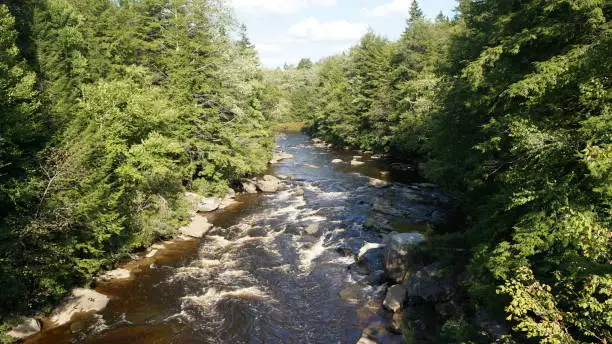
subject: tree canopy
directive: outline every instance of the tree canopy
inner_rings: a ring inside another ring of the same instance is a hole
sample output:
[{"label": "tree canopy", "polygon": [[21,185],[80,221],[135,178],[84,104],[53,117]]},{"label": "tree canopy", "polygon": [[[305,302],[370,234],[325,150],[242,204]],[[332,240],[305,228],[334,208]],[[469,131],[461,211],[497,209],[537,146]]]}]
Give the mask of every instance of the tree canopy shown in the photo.
[{"label": "tree canopy", "polygon": [[99,270],[112,267],[118,259],[158,238],[171,235],[189,216],[182,194],[188,189],[206,195],[223,195],[233,180],[266,170],[272,146],[272,137],[267,118],[262,111],[264,85],[259,60],[244,28],[237,25],[229,10],[219,2],[210,0],[125,0],[121,2],[89,0],[14,0],[0,6],[0,103],[3,119],[0,125],[0,285],[0,315],[4,321],[12,312],[25,312],[45,306],[62,297],[73,285],[86,285]]}]

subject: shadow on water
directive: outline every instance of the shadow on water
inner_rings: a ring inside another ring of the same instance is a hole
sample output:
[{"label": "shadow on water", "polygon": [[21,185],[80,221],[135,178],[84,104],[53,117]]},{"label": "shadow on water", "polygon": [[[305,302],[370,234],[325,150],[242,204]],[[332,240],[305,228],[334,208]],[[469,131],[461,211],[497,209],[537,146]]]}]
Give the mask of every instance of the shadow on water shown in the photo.
[{"label": "shadow on water", "polygon": [[[108,307],[98,314],[74,321],[70,324],[44,332],[27,343],[294,343],[355,343],[365,328],[373,323],[388,324],[391,316],[381,308],[386,285],[364,282],[348,272],[348,266],[355,262],[354,254],[366,243],[379,243],[387,230],[423,230],[436,220],[441,195],[426,188],[395,183],[395,175],[390,173],[389,162],[365,155],[360,159],[366,164],[352,167],[350,163],[356,152],[315,148],[306,136],[296,133],[282,134],[278,140],[279,148],[295,156],[271,168],[269,172],[287,178],[285,190],[275,194],[239,196],[242,206],[213,215],[215,227],[202,241],[174,242],[161,255],[134,263],[136,279],[129,281],[102,284],[96,289],[112,298]],[[403,173],[400,182],[421,182],[416,175]],[[401,342],[401,335],[390,336],[390,342]],[[342,159],[345,163],[331,164],[332,159]]]}]

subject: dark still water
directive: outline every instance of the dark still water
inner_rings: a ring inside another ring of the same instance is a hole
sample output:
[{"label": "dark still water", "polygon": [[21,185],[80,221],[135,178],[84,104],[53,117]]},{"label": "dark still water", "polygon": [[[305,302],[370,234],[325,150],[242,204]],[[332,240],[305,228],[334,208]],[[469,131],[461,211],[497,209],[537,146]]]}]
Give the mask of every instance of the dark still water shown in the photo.
[{"label": "dark still water", "polygon": [[[273,167],[269,173],[288,177],[285,190],[275,194],[238,197],[243,206],[214,215],[215,229],[204,239],[170,244],[160,255],[133,263],[135,279],[98,285],[97,290],[111,297],[108,307],[100,313],[45,332],[31,339],[26,343],[132,343],[357,343],[364,328],[376,323],[385,326],[390,320],[390,315],[381,308],[386,284],[366,282],[347,268],[356,261],[354,255],[363,244],[380,242],[386,226],[398,230],[417,230],[429,222],[435,222],[439,210],[435,204],[424,201],[433,191],[425,184],[406,185],[395,183],[381,187],[380,181],[374,183],[370,177],[397,181],[387,162],[363,156],[364,166],[352,166],[348,164],[356,153],[349,151],[336,151],[314,147],[306,136],[296,133],[282,134],[278,140],[279,148],[296,156]],[[389,204],[411,214],[407,219],[378,218],[371,213],[375,202]],[[396,193],[408,193],[415,202],[395,206]],[[416,176],[401,171],[402,183],[419,182]],[[390,343],[402,343],[402,336],[389,334],[385,340]],[[373,217],[380,229],[367,229]],[[332,159],[344,159],[344,164],[331,164]]]}]

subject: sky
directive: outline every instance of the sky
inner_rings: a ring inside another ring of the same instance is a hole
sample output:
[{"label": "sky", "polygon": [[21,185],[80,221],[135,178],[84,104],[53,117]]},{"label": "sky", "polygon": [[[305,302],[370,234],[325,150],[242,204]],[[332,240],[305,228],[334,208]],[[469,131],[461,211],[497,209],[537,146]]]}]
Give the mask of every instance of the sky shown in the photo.
[{"label": "sky", "polygon": [[[286,63],[295,64],[302,58],[309,58],[315,61],[327,56],[341,53],[357,43],[362,36],[370,30],[391,40],[397,39],[405,27],[405,21],[412,0],[229,0],[239,20],[247,26],[248,34],[258,51],[264,67],[271,68],[281,67]],[[434,19],[440,11],[450,17],[454,15],[453,10],[456,5],[455,0],[420,0],[419,4],[426,16]]]}]

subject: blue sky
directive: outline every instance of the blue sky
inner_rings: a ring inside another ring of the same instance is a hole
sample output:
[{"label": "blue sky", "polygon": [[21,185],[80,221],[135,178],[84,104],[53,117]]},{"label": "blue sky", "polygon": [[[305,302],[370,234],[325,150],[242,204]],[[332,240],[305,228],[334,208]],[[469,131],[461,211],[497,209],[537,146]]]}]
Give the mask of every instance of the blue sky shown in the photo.
[{"label": "blue sky", "polygon": [[[392,40],[397,39],[405,27],[405,20],[412,0],[229,0],[239,20],[247,26],[249,36],[257,48],[264,66],[270,68],[282,66],[285,62],[295,64],[301,57],[308,57],[315,61],[323,57],[340,53],[356,43],[363,34],[369,29]],[[455,0],[420,0],[419,4],[427,17],[433,18],[441,11],[449,16],[453,16],[453,10],[456,5]]]}]

